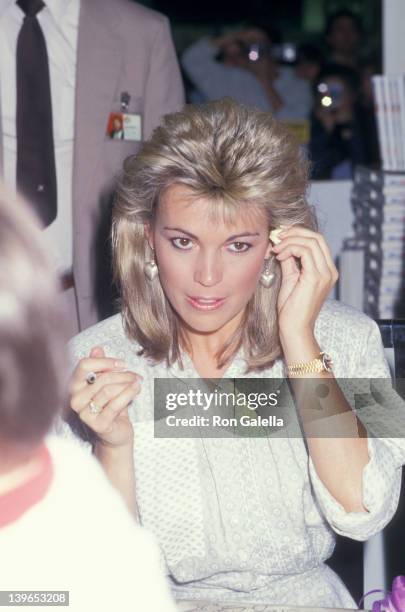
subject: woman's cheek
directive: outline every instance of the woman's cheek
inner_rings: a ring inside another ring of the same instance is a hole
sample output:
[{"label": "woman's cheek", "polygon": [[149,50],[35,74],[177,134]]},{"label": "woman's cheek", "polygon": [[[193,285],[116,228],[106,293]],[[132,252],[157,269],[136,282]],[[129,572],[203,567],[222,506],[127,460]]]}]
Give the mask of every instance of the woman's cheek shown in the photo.
[{"label": "woman's cheek", "polygon": [[247,291],[253,291],[256,287],[263,265],[262,259],[259,260],[255,259],[249,261],[249,260],[232,262],[228,269],[228,278],[232,280],[232,284],[236,292]]},{"label": "woman's cheek", "polygon": [[192,272],[190,272],[188,263],[184,260],[187,258],[173,257],[167,258],[161,258],[158,262],[160,282],[167,296],[169,297],[170,301],[176,301],[176,296],[178,297],[179,293],[184,293],[187,286],[189,286],[192,279]]},{"label": "woman's cheek", "polygon": [[170,244],[165,244],[163,245],[156,245],[156,252],[160,277],[166,279],[168,283],[176,279],[181,271],[185,272],[187,265],[186,259],[177,253]]}]

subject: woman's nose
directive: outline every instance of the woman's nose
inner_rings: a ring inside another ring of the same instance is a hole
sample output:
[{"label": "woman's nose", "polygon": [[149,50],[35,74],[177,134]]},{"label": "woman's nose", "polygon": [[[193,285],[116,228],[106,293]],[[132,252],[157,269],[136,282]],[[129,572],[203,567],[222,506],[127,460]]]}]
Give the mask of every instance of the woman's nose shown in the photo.
[{"label": "woman's nose", "polygon": [[210,254],[206,253],[199,256],[196,262],[194,273],[194,281],[204,286],[213,286],[219,283],[222,279],[223,275],[221,258],[219,254]]}]

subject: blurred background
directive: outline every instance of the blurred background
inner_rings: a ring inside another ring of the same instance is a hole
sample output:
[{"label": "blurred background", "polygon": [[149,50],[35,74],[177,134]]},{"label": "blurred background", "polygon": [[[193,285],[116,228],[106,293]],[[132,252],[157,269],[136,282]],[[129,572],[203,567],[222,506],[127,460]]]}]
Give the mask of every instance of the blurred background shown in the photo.
[{"label": "blurred background", "polygon": [[180,64],[188,102],[202,102],[229,94],[242,102],[273,112],[281,120],[288,123],[308,152],[313,163],[311,178],[315,180],[336,179],[352,179],[356,165],[380,169],[381,163],[373,104],[372,77],[382,72],[382,9],[380,0],[307,0],[271,1],[257,0],[241,3],[227,1],[197,0],[191,3],[184,0],[144,0],[142,4],[167,14],[171,22],[174,41]]},{"label": "blurred background", "polygon": [[247,23],[255,22],[256,24],[277,29],[285,42],[296,44],[310,42],[324,46],[323,34],[328,16],[338,10],[348,8],[359,16],[363,24],[365,33],[365,53],[374,53],[381,58],[381,0],[375,0],[308,0],[290,0],[286,2],[278,0],[253,0],[237,3],[226,0],[219,1],[211,0],[196,0],[192,2],[185,0],[142,0],[141,4],[168,14],[171,21],[176,48],[179,53],[204,34],[218,34],[222,29],[243,26]]}]

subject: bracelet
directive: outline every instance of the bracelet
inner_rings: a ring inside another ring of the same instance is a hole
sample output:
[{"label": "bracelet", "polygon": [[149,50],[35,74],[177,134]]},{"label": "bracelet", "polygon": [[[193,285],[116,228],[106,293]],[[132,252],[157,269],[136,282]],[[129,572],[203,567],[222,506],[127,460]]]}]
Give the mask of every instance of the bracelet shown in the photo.
[{"label": "bracelet", "polygon": [[321,352],[318,357],[311,360],[307,362],[298,362],[293,364],[287,365],[287,370],[288,374],[292,377],[297,376],[304,374],[317,374],[323,372],[332,372],[333,361],[329,355],[325,352]]}]

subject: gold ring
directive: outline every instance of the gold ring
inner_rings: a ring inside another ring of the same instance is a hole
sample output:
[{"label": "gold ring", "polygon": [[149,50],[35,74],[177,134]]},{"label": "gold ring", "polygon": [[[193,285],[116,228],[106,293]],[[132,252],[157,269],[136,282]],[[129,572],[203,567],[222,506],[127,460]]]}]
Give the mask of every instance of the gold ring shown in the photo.
[{"label": "gold ring", "polygon": [[89,409],[91,414],[99,414],[102,410],[95,402],[91,401],[89,403]]}]

